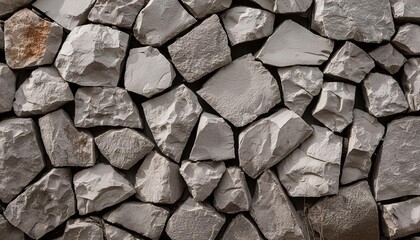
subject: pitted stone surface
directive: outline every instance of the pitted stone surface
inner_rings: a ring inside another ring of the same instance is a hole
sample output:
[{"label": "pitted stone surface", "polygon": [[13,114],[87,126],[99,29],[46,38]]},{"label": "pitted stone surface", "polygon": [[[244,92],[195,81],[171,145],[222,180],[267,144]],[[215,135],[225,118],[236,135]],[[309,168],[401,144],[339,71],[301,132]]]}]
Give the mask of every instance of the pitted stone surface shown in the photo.
[{"label": "pitted stone surface", "polygon": [[419,55],[420,53],[420,45],[419,41],[416,40],[420,38],[420,26],[415,24],[408,23],[403,25],[398,28],[398,31],[392,40],[393,45],[403,53],[407,55]]},{"label": "pitted stone surface", "polygon": [[25,240],[25,234],[19,229],[10,224],[7,219],[4,218],[3,215],[0,215],[0,236],[4,237],[6,236],[11,240]]},{"label": "pitted stone surface", "polygon": [[221,239],[224,240],[263,240],[263,238],[261,237],[257,228],[252,222],[252,221],[247,218],[243,215],[242,214],[238,214],[229,224],[223,235]]},{"label": "pitted stone surface", "polygon": [[15,96],[16,84],[16,77],[15,75],[7,65],[3,63],[0,63],[0,96],[2,96],[0,99],[0,113],[7,112],[11,110],[13,105],[13,100]]},{"label": "pitted stone surface", "polygon": [[188,10],[197,18],[203,18],[211,14],[223,11],[228,8],[229,8],[232,2],[232,0],[181,0],[181,1]]},{"label": "pitted stone surface", "polygon": [[404,64],[402,80],[402,84],[404,91],[409,107],[409,111],[412,112],[419,111],[420,109],[420,58],[411,58]]},{"label": "pitted stone surface", "polygon": [[394,20],[398,22],[419,22],[420,20],[420,5],[418,1],[416,0],[390,0],[391,6],[392,7]]},{"label": "pitted stone surface", "polygon": [[128,232],[118,227],[105,223],[104,226],[104,234],[106,240],[144,240],[144,238],[140,238],[135,236]]},{"label": "pitted stone surface", "polygon": [[251,0],[251,1],[256,3],[265,9],[275,13],[287,14],[288,13],[302,13],[307,11],[312,4],[312,0]]},{"label": "pitted stone surface", "polygon": [[387,44],[379,47],[374,50],[372,50],[369,54],[375,61],[381,67],[386,70],[391,74],[393,74],[397,73],[406,61],[407,59],[397,50],[392,46],[393,45],[389,43]]},{"label": "pitted stone surface", "polygon": [[63,236],[59,239],[64,240],[103,240],[104,233],[101,224],[99,223],[99,219],[91,218],[79,218],[77,219],[72,219],[67,222],[65,230]]},{"label": "pitted stone surface", "polygon": [[34,0],[16,0],[12,1],[8,0],[1,0],[0,3],[0,17],[4,17],[14,12],[18,9],[28,4],[29,4]]}]

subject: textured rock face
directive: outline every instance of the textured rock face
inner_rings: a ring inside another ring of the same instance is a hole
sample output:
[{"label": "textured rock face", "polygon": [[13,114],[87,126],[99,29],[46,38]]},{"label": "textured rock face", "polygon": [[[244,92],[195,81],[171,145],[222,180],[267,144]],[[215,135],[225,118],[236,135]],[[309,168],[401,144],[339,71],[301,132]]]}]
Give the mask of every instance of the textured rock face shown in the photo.
[{"label": "textured rock face", "polygon": [[272,12],[277,13],[287,14],[288,13],[302,13],[307,11],[312,4],[312,0],[251,0],[259,5],[263,8]]},{"label": "textured rock face", "polygon": [[104,238],[103,239],[104,232],[103,234],[102,226],[92,218],[86,218],[82,219],[81,218],[77,219],[72,219],[67,222],[65,230],[63,235],[61,239],[64,240],[103,240]]},{"label": "textured rock face", "polygon": [[121,88],[99,87],[86,87],[78,89],[75,95],[75,113],[74,122],[76,127],[85,128],[100,126],[116,126],[136,128],[143,128],[141,119],[137,107],[130,97],[127,91]]},{"label": "textured rock face", "polygon": [[0,86],[2,86],[0,89],[0,96],[2,96],[0,99],[0,113],[7,112],[11,110],[12,110],[14,95],[15,97],[16,81],[16,77],[15,75],[7,65],[3,63],[0,63]]},{"label": "textured rock face", "polygon": [[167,222],[165,230],[168,235],[172,240],[195,239],[206,239],[211,240],[215,239],[218,233],[221,229],[225,221],[225,217],[212,208],[212,207],[200,202],[198,202],[191,198],[189,198],[174,212]]},{"label": "textured rock face", "polygon": [[150,128],[157,145],[164,154],[179,163],[184,148],[193,129],[202,111],[202,109],[195,94],[188,88],[184,85],[181,85],[176,88],[160,96],[145,102],[142,105],[148,125]]},{"label": "textured rock face", "polygon": [[360,42],[377,43],[388,40],[392,37],[395,31],[390,4],[388,0],[374,0],[370,1],[348,0],[339,0],[335,1],[325,0],[315,0],[314,7],[315,5],[312,22],[312,29],[329,38],[339,40],[346,40],[353,39]]},{"label": "textured rock face", "polygon": [[203,18],[207,16],[208,15],[215,13],[220,12],[230,7],[232,0],[181,0],[181,1],[190,12],[197,18]]},{"label": "textured rock face", "polygon": [[104,235],[106,240],[143,240],[143,238],[139,238],[134,236],[130,233],[122,229],[109,224],[104,223]]},{"label": "textured rock face", "polygon": [[127,128],[115,130],[109,130],[100,135],[95,138],[95,142],[99,150],[110,163],[113,166],[122,169],[126,170],[130,169],[134,165],[154,148],[154,143],[142,134],[134,130]]},{"label": "textured rock face", "polygon": [[18,9],[32,2],[32,0],[16,0],[12,1],[8,0],[1,0],[0,3],[0,17],[4,17],[14,12]]},{"label": "textured rock face", "polygon": [[0,177],[0,200],[5,203],[9,202],[22,191],[24,187],[28,185],[41,171],[44,167],[44,162],[41,148],[43,148],[36,129],[36,123],[31,119],[21,119],[13,118],[11,119],[0,121]]},{"label": "textured rock face", "polygon": [[273,166],[285,158],[290,153],[301,144],[304,140],[310,136],[313,130],[305,121],[292,111],[286,109],[282,109],[268,117],[255,122],[243,130],[239,135],[239,147],[238,151],[239,157],[239,165],[250,177],[255,178],[264,171]]},{"label": "textured rock face", "polygon": [[390,0],[391,6],[392,7],[394,20],[398,22],[418,22],[420,19],[420,6],[417,0]]},{"label": "textured rock face", "polygon": [[75,205],[74,194],[71,182],[71,173],[70,169],[62,168],[54,168],[49,173],[33,184],[9,204],[4,212],[5,218],[12,224],[24,232],[32,238],[37,239],[54,229],[64,222],[70,217],[75,214]]},{"label": "textured rock face", "polygon": [[203,21],[202,23],[186,34],[178,39],[167,48],[171,57],[172,61],[177,69],[187,82],[193,82],[201,78],[211,72],[223,66],[228,64],[232,61],[230,49],[228,45],[228,38],[219,20],[218,16],[214,14]]},{"label": "textured rock face", "polygon": [[327,198],[322,199],[309,209],[308,216],[314,230],[322,234],[327,239],[353,240],[364,239],[379,240],[379,227],[378,212],[376,203],[370,191],[368,183],[366,181],[362,181],[350,186],[341,188],[337,195]]},{"label": "textured rock face", "polygon": [[0,215],[0,236],[7,237],[12,240],[24,240],[25,238],[25,236],[23,232],[9,223],[3,216],[4,215]]},{"label": "textured rock face", "polygon": [[406,58],[399,52],[398,52],[390,43],[383,46],[381,46],[370,52],[369,53],[369,54],[375,61],[379,66],[386,70],[391,74],[393,74],[397,73],[406,61]]},{"label": "textured rock face", "polygon": [[140,9],[144,6],[145,2],[144,0],[96,0],[95,4],[89,13],[88,18],[90,21],[105,24],[109,24],[114,25],[118,27],[125,28],[130,28],[132,27],[137,16],[140,11]]},{"label": "textured rock face", "polygon": [[4,33],[5,53],[6,61],[9,67],[17,69],[42,65],[53,63],[56,54],[61,44],[63,32],[63,29],[57,24],[44,20],[28,9],[22,9],[16,13],[5,22],[4,27]]},{"label": "textured rock face", "polygon": [[404,66],[403,71],[402,83],[407,102],[408,102],[410,112],[419,111],[420,109],[420,72],[420,58],[412,58],[407,61]]},{"label": "textured rock face", "polygon": [[256,119],[258,116],[267,112],[278,103],[281,101],[280,92],[276,80],[264,66],[260,62],[256,61],[252,55],[249,54],[237,59],[230,64],[216,72],[203,86],[197,93],[223,117],[237,127],[242,127]]},{"label": "textured rock face", "polygon": [[129,35],[121,31],[116,30],[109,27],[95,24],[87,24],[73,29],[67,37],[60,50],[54,63],[63,79],[81,86],[117,86],[120,75],[121,65],[126,53],[126,49],[128,45]]},{"label": "textured rock face", "polygon": [[420,54],[420,44],[416,39],[420,39],[420,26],[418,25],[408,23],[399,27],[397,33],[392,40],[392,42],[397,49],[398,49],[405,54],[410,55],[416,55]]},{"label": "textured rock face", "polygon": [[256,226],[248,219],[243,215],[242,214],[238,214],[229,224],[223,235],[221,239],[224,240],[261,240],[263,239],[260,235],[258,231]]}]

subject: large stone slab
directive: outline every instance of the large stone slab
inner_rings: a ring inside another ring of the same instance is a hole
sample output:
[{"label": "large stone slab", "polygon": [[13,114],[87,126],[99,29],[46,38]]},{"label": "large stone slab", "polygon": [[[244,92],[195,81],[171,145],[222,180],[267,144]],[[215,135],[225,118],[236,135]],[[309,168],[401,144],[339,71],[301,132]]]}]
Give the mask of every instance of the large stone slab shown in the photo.
[{"label": "large stone slab", "polygon": [[393,45],[403,53],[407,55],[419,55],[420,53],[420,43],[416,40],[420,38],[420,26],[415,24],[408,23],[403,25],[398,28],[398,31],[392,40]]},{"label": "large stone slab", "polygon": [[260,235],[257,227],[253,224],[251,220],[247,218],[242,214],[238,214],[229,224],[226,229],[221,239],[224,240],[263,240],[263,239]]},{"label": "large stone slab", "polygon": [[14,95],[15,97],[16,83],[16,77],[15,75],[7,65],[3,63],[0,63],[0,86],[2,86],[0,89],[0,96],[2,96],[0,99],[0,113],[7,112],[11,110],[12,110]]},{"label": "large stone slab", "polygon": [[25,240],[25,234],[19,229],[10,224],[7,219],[5,219],[3,215],[0,215],[0,236],[7,236],[9,239],[14,240]]},{"label": "large stone slab", "polygon": [[419,111],[420,109],[420,58],[410,58],[404,65],[403,71],[403,75],[401,80],[404,91],[405,96],[409,106],[409,111],[412,112]]},{"label": "large stone slab", "polygon": [[181,1],[188,10],[197,18],[203,18],[211,14],[223,11],[228,8],[229,8],[232,2],[232,0],[181,0]]},{"label": "large stone slab", "polygon": [[418,1],[414,0],[390,0],[391,5],[395,21],[400,22],[419,22],[420,20],[420,5]]},{"label": "large stone slab", "polygon": [[1,0],[0,3],[0,17],[2,17],[2,18],[14,12],[18,9],[32,2],[32,0],[16,0],[12,1],[8,0]]},{"label": "large stone slab", "polygon": [[294,13],[302,13],[307,11],[312,4],[312,0],[251,0],[251,1],[256,3],[265,9],[275,13],[287,14]]},{"label": "large stone slab", "polygon": [[144,240],[144,238],[140,238],[135,236],[128,232],[127,231],[115,226],[105,223],[104,226],[105,239],[108,240]]},{"label": "large stone slab", "polygon": [[379,66],[386,70],[391,74],[393,74],[397,73],[406,61],[406,58],[397,50],[393,47],[391,43],[387,44],[379,47],[369,52],[369,54],[375,61]]},{"label": "large stone slab", "polygon": [[103,240],[104,236],[103,227],[99,221],[99,219],[93,218],[79,218],[75,219],[71,219],[67,221],[65,229],[63,234],[60,240]]}]

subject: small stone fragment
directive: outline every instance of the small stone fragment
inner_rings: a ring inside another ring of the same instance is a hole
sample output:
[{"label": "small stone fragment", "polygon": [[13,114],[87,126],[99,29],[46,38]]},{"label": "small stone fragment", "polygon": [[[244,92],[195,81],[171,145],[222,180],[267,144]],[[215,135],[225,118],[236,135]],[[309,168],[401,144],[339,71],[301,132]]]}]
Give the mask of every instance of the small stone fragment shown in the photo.
[{"label": "small stone fragment", "polygon": [[106,240],[143,240],[145,239],[136,237],[130,233],[122,229],[106,223],[104,225],[104,231],[105,235],[104,235]]},{"label": "small stone fragment", "polygon": [[174,65],[187,82],[193,82],[201,78],[211,72],[232,62],[230,49],[228,45],[228,38],[219,20],[218,16],[214,14],[206,19],[192,30],[178,39],[168,47],[168,50]]},{"label": "small stone fragment", "polygon": [[307,11],[312,4],[313,0],[251,0],[251,1],[256,3],[265,9],[275,13],[287,14],[294,13],[302,13]]},{"label": "small stone fragment", "polygon": [[14,12],[18,9],[32,2],[32,0],[12,0],[14,1],[6,0],[0,0],[0,17],[2,17],[2,18]]},{"label": "small stone fragment", "polygon": [[150,128],[157,145],[163,153],[175,161],[179,162],[183,151],[193,129],[197,122],[202,110],[197,98],[193,92],[184,85],[181,85],[176,88],[160,96],[147,101],[142,104],[147,123]]},{"label": "small stone fragment", "polygon": [[102,229],[102,225],[94,219],[92,218],[86,218],[82,219],[81,218],[77,219],[72,219],[68,221],[67,220],[66,228],[65,228],[63,236],[60,238],[63,240],[104,240],[103,236],[104,234]]},{"label": "small stone fragment", "polygon": [[419,55],[420,53],[420,42],[416,40],[420,38],[420,26],[415,24],[408,23],[399,27],[397,33],[392,40],[392,42],[396,48],[400,50],[403,54],[410,55]]},{"label": "small stone fragment", "polygon": [[409,112],[420,111],[420,58],[410,58],[405,64],[403,70],[402,83],[404,91],[409,107]]},{"label": "small stone fragment", "polygon": [[55,56],[58,51],[62,41],[63,29],[55,23],[44,20],[29,9],[22,9],[5,21],[4,28],[5,57],[8,66],[14,69],[19,69],[49,64],[53,64]]},{"label": "small stone fragment", "polygon": [[232,123],[235,127],[242,127],[256,119],[260,115],[266,113],[277,104],[282,101],[278,85],[275,79],[265,67],[250,54],[248,54],[237,59],[214,74],[203,86],[197,93],[213,108],[224,118]]},{"label": "small stone fragment", "polygon": [[173,204],[181,197],[185,185],[179,172],[179,165],[178,165],[155,151],[152,151],[147,155],[137,172],[136,177],[135,189],[137,193],[136,197],[144,202],[148,202],[166,204]]},{"label": "small stone fragment", "polygon": [[113,169],[110,165],[100,163],[92,167],[81,170],[75,174],[73,180],[77,202],[77,208],[80,215],[84,215],[93,212],[100,211],[106,208],[118,204],[136,193],[132,185],[120,174]]},{"label": "small stone fragment", "polygon": [[3,63],[0,63],[0,97],[1,95],[0,102],[0,113],[8,112],[8,111],[12,110],[14,95],[15,97],[16,81],[16,77],[15,75],[7,65]]},{"label": "small stone fragment", "polygon": [[85,128],[100,126],[116,126],[136,128],[143,128],[139,112],[135,104],[126,90],[117,87],[113,88],[107,87],[84,87],[78,89],[75,95],[75,113],[74,122],[76,127]]},{"label": "small stone fragment", "polygon": [[197,18],[203,18],[211,14],[217,13],[223,11],[228,8],[229,8],[232,2],[232,0],[181,0],[181,1],[190,12]]},{"label": "small stone fragment", "polygon": [[4,215],[0,215],[0,236],[6,236],[11,240],[25,240],[25,236],[23,232],[9,223],[3,216]]},{"label": "small stone fragment", "polygon": [[229,224],[224,233],[221,239],[222,240],[263,240],[263,238],[261,237],[257,228],[251,221],[242,214],[238,214]]},{"label": "small stone fragment", "polygon": [[0,27],[0,49],[4,50],[4,32],[2,27]]},{"label": "small stone fragment", "polygon": [[239,157],[239,165],[250,177],[255,178],[263,172],[281,161],[295,149],[311,135],[313,130],[306,122],[295,113],[287,109],[283,108],[270,116],[257,121],[253,123],[242,131],[239,135],[239,147],[238,151]]},{"label": "small stone fragment", "polygon": [[390,0],[391,5],[393,12],[394,19],[398,22],[419,22],[420,20],[420,6],[418,1],[416,0]]},{"label": "small stone fragment", "polygon": [[391,45],[393,44],[388,43],[387,45],[381,46],[370,52],[369,53],[370,56],[377,62],[379,66],[386,70],[391,74],[393,74],[397,73],[406,61],[406,58]]}]

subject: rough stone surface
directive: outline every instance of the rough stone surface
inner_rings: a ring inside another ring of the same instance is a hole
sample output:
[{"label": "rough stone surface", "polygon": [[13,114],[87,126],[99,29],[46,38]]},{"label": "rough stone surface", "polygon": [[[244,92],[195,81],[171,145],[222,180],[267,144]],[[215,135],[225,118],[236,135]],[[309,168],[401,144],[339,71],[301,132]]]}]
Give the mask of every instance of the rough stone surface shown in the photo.
[{"label": "rough stone surface", "polygon": [[419,22],[420,20],[420,6],[418,1],[416,0],[390,0],[391,6],[392,7],[394,20],[398,22]]},{"label": "rough stone surface", "polygon": [[409,111],[412,112],[419,111],[420,109],[420,58],[412,58],[407,61],[404,66],[403,70],[402,83],[404,91],[409,107]]},{"label": "rough stone surface", "polygon": [[202,109],[195,94],[188,88],[184,85],[181,85],[176,88],[160,96],[147,101],[142,104],[147,123],[150,128],[157,145],[164,154],[179,163],[183,151],[193,129],[197,122],[202,111]]},{"label": "rough stone surface", "polygon": [[210,78],[197,93],[224,118],[232,123],[235,127],[242,127],[256,119],[260,115],[268,112],[273,107],[281,101],[279,88],[275,79],[265,67],[260,62],[256,61],[251,54],[247,54],[221,69]]},{"label": "rough stone surface", "polygon": [[243,215],[242,214],[238,214],[229,224],[226,229],[221,239],[224,240],[263,240],[263,238],[261,237],[257,228],[252,222],[252,221],[247,218]]},{"label": "rough stone surface", "polygon": [[78,89],[75,95],[75,113],[74,122],[76,127],[85,128],[100,126],[116,126],[136,128],[143,128],[139,112],[135,104],[126,90],[116,87],[117,88],[103,87],[84,87]]},{"label": "rough stone surface", "polygon": [[197,18],[203,18],[211,14],[223,11],[228,8],[229,8],[232,2],[232,0],[181,0],[181,1],[188,10]]},{"label": "rough stone surface", "polygon": [[255,178],[263,172],[281,161],[296,148],[307,138],[312,134],[313,129],[301,118],[293,112],[287,109],[282,109],[266,118],[264,118],[255,122],[243,130],[239,135],[239,147],[238,151],[239,159],[239,165],[250,177]]},{"label": "rough stone surface", "polygon": [[406,58],[397,50],[392,46],[393,45],[389,43],[387,44],[379,47],[374,50],[372,50],[369,54],[375,61],[379,66],[386,70],[391,74],[393,74],[397,73],[406,61]]},{"label": "rough stone surface", "polygon": [[122,229],[109,224],[104,223],[104,229],[105,239],[108,240],[144,240],[143,238],[139,238],[126,231]]},{"label": "rough stone surface", "polygon": [[0,236],[4,237],[6,236],[11,240],[24,240],[25,238],[25,236],[23,232],[9,223],[3,216],[4,215],[0,215]]},{"label": "rough stone surface", "polygon": [[0,99],[0,113],[7,112],[11,110],[12,110],[14,95],[15,97],[16,81],[16,77],[15,75],[7,65],[3,63],[0,63],[0,96],[2,96]]},{"label": "rough stone surface", "polygon": [[103,231],[102,226],[98,221],[100,219],[86,218],[80,218],[76,219],[72,219],[67,222],[65,230],[61,240],[104,240],[103,234],[104,235]]},{"label": "rough stone surface", "polygon": [[0,3],[0,17],[4,17],[14,12],[18,9],[22,7],[31,3],[33,1],[31,0],[16,0],[12,1],[8,0],[1,0]]},{"label": "rough stone surface", "polygon": [[251,0],[251,1],[256,3],[265,9],[275,13],[287,14],[290,13],[302,13],[307,11],[312,4],[312,0]]},{"label": "rough stone surface", "polygon": [[177,69],[187,82],[193,82],[201,78],[211,72],[232,62],[230,49],[228,45],[228,38],[219,20],[218,16],[214,14],[206,19],[192,30],[172,43],[168,48],[172,61]]},{"label": "rough stone surface", "polygon": [[398,28],[398,31],[392,40],[393,45],[403,53],[407,55],[419,55],[420,53],[420,42],[416,40],[420,38],[420,26],[415,24],[408,23],[403,25]]}]

